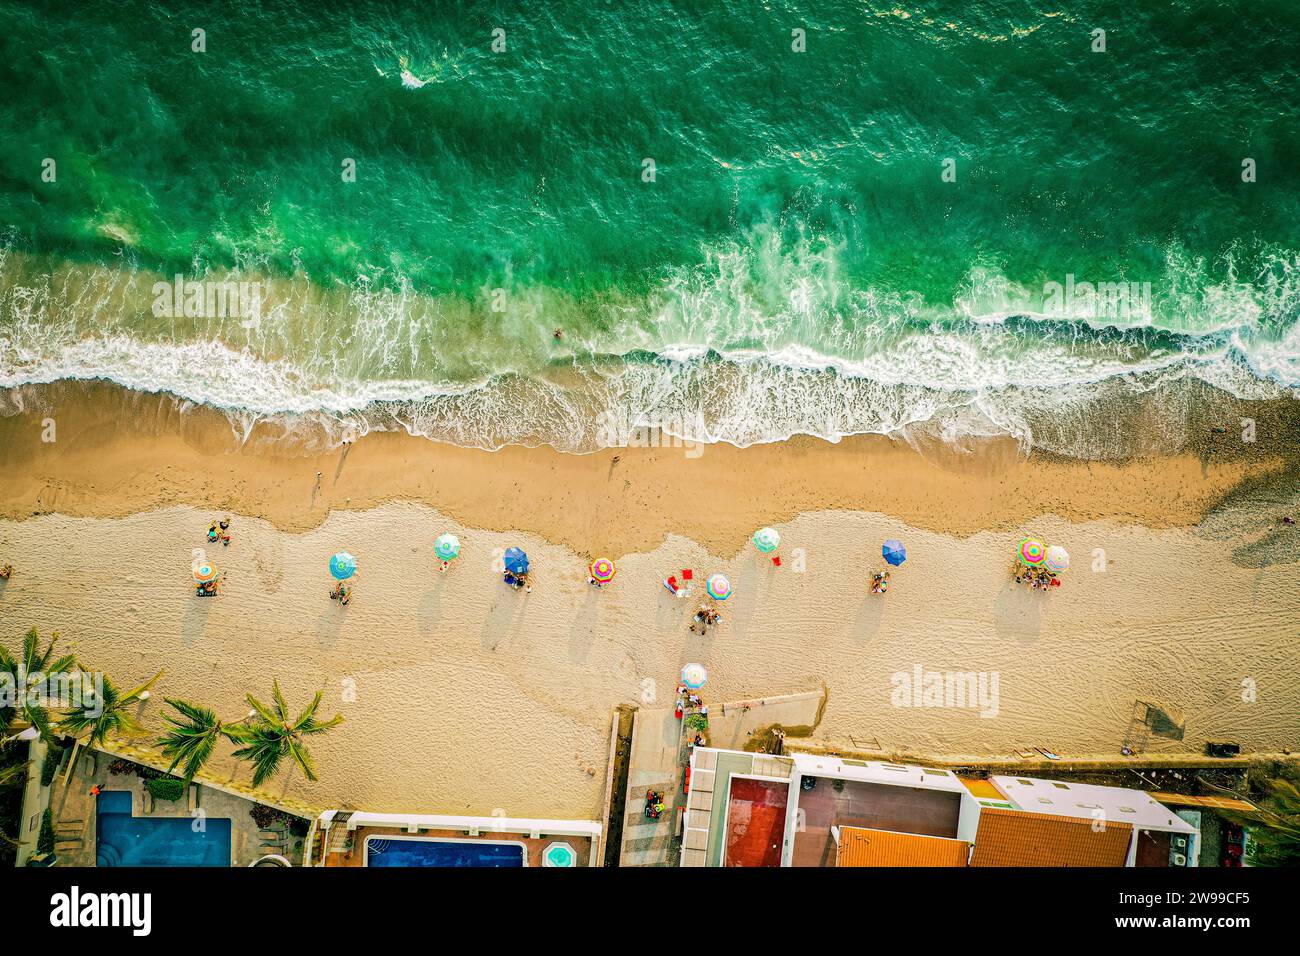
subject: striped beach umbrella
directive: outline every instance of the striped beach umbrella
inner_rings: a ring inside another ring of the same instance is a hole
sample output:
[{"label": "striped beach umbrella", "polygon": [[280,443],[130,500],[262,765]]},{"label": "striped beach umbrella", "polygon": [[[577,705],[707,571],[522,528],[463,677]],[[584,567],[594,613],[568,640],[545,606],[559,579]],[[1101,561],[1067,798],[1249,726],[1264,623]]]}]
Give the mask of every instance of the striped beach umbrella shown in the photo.
[{"label": "striped beach umbrella", "polygon": [[1052,546],[1047,549],[1045,560],[1045,564],[1048,569],[1055,573],[1063,572],[1069,568],[1069,554],[1063,547],[1057,546]]},{"label": "striped beach umbrella", "polygon": [[718,601],[724,601],[731,595],[731,586],[727,578],[719,572],[709,576],[706,582],[706,591],[713,598]]},{"label": "striped beach umbrella", "polygon": [[692,689],[699,689],[706,683],[708,678],[707,671],[703,665],[698,663],[688,663],[683,668],[681,674],[681,680],[684,685]]},{"label": "striped beach umbrella", "polygon": [[607,558],[602,557],[595,560],[590,564],[589,569],[591,578],[597,582],[602,584],[611,581],[614,577],[616,573],[616,568],[614,562]]},{"label": "striped beach umbrella", "polygon": [[886,562],[893,566],[900,566],[906,559],[906,553],[904,545],[896,539],[890,539],[885,541],[882,547],[882,555]]},{"label": "striped beach umbrella", "polygon": [[504,553],[503,558],[505,570],[515,575],[527,573],[529,566],[529,562],[526,553],[517,547],[510,547]]},{"label": "striped beach umbrella", "polygon": [[330,574],[336,579],[341,581],[350,578],[357,570],[356,558],[347,552],[338,552],[331,557],[328,565]]},{"label": "striped beach umbrella", "polygon": [[780,543],[780,534],[773,528],[769,527],[765,527],[760,529],[753,535],[752,540],[757,549],[762,553],[769,554],[777,549]]},{"label": "striped beach umbrella", "polygon": [[1043,563],[1046,557],[1046,546],[1042,541],[1034,538],[1025,538],[1020,542],[1018,556],[1019,561],[1028,566],[1034,567]]},{"label": "striped beach umbrella", "polygon": [[193,564],[193,575],[195,582],[200,584],[209,583],[216,581],[219,575],[218,569],[211,562],[203,561]]},{"label": "striped beach umbrella", "polygon": [[440,560],[449,561],[457,557],[460,551],[460,542],[454,534],[444,533],[437,538],[434,545],[434,553]]}]

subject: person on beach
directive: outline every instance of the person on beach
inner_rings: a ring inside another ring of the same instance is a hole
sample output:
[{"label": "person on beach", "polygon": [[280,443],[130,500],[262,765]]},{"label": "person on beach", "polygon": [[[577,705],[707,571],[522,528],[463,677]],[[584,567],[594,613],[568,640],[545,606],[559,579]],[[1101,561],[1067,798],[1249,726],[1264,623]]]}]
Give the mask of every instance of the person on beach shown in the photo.
[{"label": "person on beach", "polygon": [[330,598],[339,602],[341,606],[346,606],[350,600],[350,590],[343,581],[339,581],[330,592]]},{"label": "person on beach", "polygon": [[0,580],[8,580],[11,576],[14,570],[13,566],[7,563],[0,567]]},{"label": "person on beach", "polygon": [[220,538],[222,542],[223,546],[229,546],[230,542],[230,536],[229,532],[230,522],[229,516],[222,519],[219,523]]},{"label": "person on beach", "polygon": [[701,604],[694,616],[693,621],[689,629],[704,636],[707,632],[707,628],[710,621],[710,607],[706,604]]},{"label": "person on beach", "polygon": [[207,533],[207,540],[211,543],[216,543],[219,538],[218,524],[214,521],[210,526]]},{"label": "person on beach", "polygon": [[877,571],[873,573],[871,591],[875,594],[885,594],[889,585],[889,572],[885,571]]}]

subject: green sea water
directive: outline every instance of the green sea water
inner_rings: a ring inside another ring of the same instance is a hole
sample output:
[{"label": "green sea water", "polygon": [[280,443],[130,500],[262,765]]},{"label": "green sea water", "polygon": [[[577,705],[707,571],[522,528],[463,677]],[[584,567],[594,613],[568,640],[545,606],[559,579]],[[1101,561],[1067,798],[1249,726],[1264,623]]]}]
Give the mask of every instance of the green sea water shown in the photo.
[{"label": "green sea water", "polygon": [[[805,432],[830,437],[931,425],[944,434],[1001,433],[1095,457],[1114,441],[1088,426],[1103,404],[1193,378],[1246,398],[1293,393],[1300,380],[1300,7],[1291,2],[900,4],[719,1],[685,3],[141,3],[55,5],[0,3],[0,225],[0,385],[101,377],[254,415],[325,415],[359,428],[396,427],[470,445],[547,442],[572,451],[619,443],[638,424],[741,445]],[[258,317],[156,314],[154,282],[176,276],[258,282],[264,300]],[[1124,282],[1132,302],[1052,301],[1049,288]],[[1078,426],[1048,439],[1041,417]]]}]

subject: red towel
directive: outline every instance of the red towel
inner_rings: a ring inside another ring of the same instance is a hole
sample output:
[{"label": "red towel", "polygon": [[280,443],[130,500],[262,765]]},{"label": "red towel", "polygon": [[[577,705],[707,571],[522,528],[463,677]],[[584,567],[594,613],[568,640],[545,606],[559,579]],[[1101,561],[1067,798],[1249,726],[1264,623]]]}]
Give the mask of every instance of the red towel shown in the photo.
[{"label": "red towel", "polygon": [[780,567],[781,565],[781,560],[779,556],[773,556],[772,561],[775,566]]},{"label": "red towel", "polygon": [[684,580],[689,581],[693,580],[693,569],[683,569],[681,573]]}]

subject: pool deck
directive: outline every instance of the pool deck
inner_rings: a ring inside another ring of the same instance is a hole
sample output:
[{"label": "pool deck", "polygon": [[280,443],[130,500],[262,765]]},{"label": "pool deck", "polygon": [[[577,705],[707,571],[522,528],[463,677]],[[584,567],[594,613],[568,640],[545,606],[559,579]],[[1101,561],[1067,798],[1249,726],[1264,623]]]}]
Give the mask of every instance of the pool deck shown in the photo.
[{"label": "pool deck", "polygon": [[186,799],[173,802],[155,800],[146,793],[144,779],[136,774],[110,774],[107,769],[115,758],[109,754],[82,749],[77,765],[67,786],[67,796],[60,815],[60,804],[64,799],[63,769],[53,783],[50,804],[56,819],[56,866],[91,867],[96,866],[96,798],[88,792],[97,783],[103,790],[129,792],[132,796],[132,812],[135,817],[157,818],[170,817],[193,818],[198,811],[213,819],[227,818],[232,821],[231,866],[247,866],[267,855],[281,855],[296,867],[301,864],[303,839],[287,834],[280,836],[259,829],[250,814],[253,802],[211,787],[197,785],[197,808],[192,812]]},{"label": "pool deck", "polygon": [[421,829],[416,837],[407,828],[396,826],[360,826],[349,832],[341,842],[331,841],[322,863],[316,863],[328,867],[366,867],[365,841],[370,837],[413,839],[480,840],[495,843],[522,843],[527,851],[528,867],[543,867],[542,854],[546,848],[554,843],[566,843],[575,851],[575,866],[585,867],[592,865],[593,842],[590,838],[568,835],[544,836],[536,839],[527,835],[502,832],[485,832],[472,835],[464,830],[438,829]]}]

